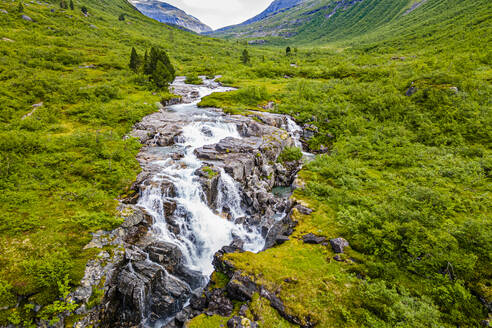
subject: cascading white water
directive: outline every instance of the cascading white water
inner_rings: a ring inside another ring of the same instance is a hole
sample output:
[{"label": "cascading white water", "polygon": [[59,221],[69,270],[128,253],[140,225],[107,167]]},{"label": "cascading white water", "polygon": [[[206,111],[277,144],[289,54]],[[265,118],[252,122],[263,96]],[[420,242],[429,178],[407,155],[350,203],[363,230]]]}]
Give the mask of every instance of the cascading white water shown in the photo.
[{"label": "cascading white water", "polygon": [[[163,126],[178,126],[181,133],[174,141],[174,146],[159,147],[161,136],[166,138],[166,132],[158,133],[145,152],[145,162],[153,177],[146,179],[141,189],[138,205],[144,208],[154,218],[153,237],[165,242],[177,245],[182,252],[185,266],[191,270],[197,271],[208,278],[213,271],[213,256],[223,247],[229,245],[237,238],[243,242],[243,250],[257,252],[264,249],[265,241],[259,227],[242,225],[249,212],[247,208],[242,208],[243,195],[240,184],[218,165],[219,178],[213,203],[213,208],[209,208],[207,197],[199,177],[194,173],[206,164],[195,155],[195,149],[208,145],[216,144],[228,137],[240,139],[237,121],[225,116],[219,111],[212,109],[201,109],[197,105],[201,98],[215,92],[225,92],[233,89],[220,86],[212,80],[204,80],[205,84],[201,86],[189,86],[184,83],[184,79],[180,78],[173,85],[188,103],[175,105],[166,108],[165,120],[161,122],[157,116],[159,124],[154,131]],[[285,116],[284,128],[294,140],[296,146],[302,149],[302,145],[299,140],[303,130],[289,117]],[[169,317],[155,323],[156,328],[173,318]],[[168,218],[165,213],[172,213]]]},{"label": "cascading white water", "polygon": [[[215,213],[204,200],[202,187],[193,173],[204,164],[194,154],[194,149],[207,145],[214,144],[227,137],[241,138],[234,123],[223,123],[220,116],[212,116],[197,112],[192,123],[185,126],[182,130],[182,142],[176,145],[184,148],[184,157],[178,161],[167,160],[152,163],[160,167],[160,174],[153,178],[155,185],[144,190],[139,201],[139,205],[145,208],[155,219],[154,229],[159,239],[175,244],[181,249],[189,269],[196,270],[208,277],[213,271],[212,261],[214,254],[224,246],[229,245],[235,237],[245,241],[244,249],[250,251],[257,252],[264,248],[264,240],[259,231],[255,231],[234,223],[235,219],[245,215],[241,206],[241,199],[239,186],[224,170],[220,170],[220,176],[217,199],[218,207],[216,212],[221,212],[226,204],[233,219],[228,220]],[[179,225],[179,234],[174,234],[166,221],[162,192],[159,181],[170,180],[176,188],[176,197],[170,200],[176,203],[178,208],[172,219]],[[182,110],[189,111],[191,107],[196,107],[196,103],[176,105],[172,108],[177,111]],[[209,89],[201,88],[200,95],[210,94]]]},{"label": "cascading white water", "polygon": [[295,123],[289,116],[286,116],[286,119],[287,123],[285,127],[285,129],[293,139],[296,147],[300,148],[301,150],[303,149],[302,144],[300,141],[300,138],[303,132],[302,128]]}]

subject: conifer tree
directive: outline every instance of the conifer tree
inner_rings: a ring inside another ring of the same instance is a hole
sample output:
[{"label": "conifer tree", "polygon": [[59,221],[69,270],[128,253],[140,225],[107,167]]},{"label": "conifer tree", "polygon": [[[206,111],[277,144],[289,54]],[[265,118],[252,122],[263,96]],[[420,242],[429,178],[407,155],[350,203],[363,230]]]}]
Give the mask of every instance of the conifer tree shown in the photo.
[{"label": "conifer tree", "polygon": [[69,5],[71,10],[74,10],[74,4],[73,0],[70,0],[70,5]]},{"label": "conifer tree", "polygon": [[148,75],[150,70],[149,67],[150,66],[149,61],[148,51],[146,49],[143,62],[143,73]]},{"label": "conifer tree", "polygon": [[286,55],[289,56],[291,55],[291,48],[288,46],[286,49]]},{"label": "conifer tree", "polygon": [[154,84],[159,88],[163,88],[169,85],[170,81],[171,83],[173,79],[171,75],[171,74],[166,66],[162,61],[158,60],[156,64],[156,68],[153,72],[152,77]]},{"label": "conifer tree", "polygon": [[24,9],[22,2],[20,1],[18,5],[17,10],[20,14],[21,13],[25,10]]},{"label": "conifer tree", "polygon": [[250,56],[248,51],[246,50],[248,49],[244,49],[241,56],[241,62],[246,65],[247,64],[250,62]]},{"label": "conifer tree", "polygon": [[134,47],[132,47],[132,49],[130,59],[130,63],[129,65],[130,69],[136,73],[137,73],[140,66],[140,60],[139,56]]}]

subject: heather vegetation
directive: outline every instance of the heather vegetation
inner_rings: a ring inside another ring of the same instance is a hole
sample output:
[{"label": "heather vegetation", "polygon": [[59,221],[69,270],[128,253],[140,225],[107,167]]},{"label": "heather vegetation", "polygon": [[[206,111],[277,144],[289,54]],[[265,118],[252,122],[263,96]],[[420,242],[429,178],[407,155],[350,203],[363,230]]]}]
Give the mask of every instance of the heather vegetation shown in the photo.
[{"label": "heather vegetation", "polygon": [[[302,126],[309,123],[319,131],[305,143],[313,152],[324,151],[299,173],[305,188],[296,191],[294,197],[316,210],[310,216],[295,214],[299,224],[289,241],[259,254],[244,253],[227,255],[229,260],[260,283],[279,293],[289,314],[315,321],[322,327],[477,327],[488,314],[484,304],[492,301],[491,171],[492,167],[492,51],[491,4],[487,1],[443,1],[426,11],[415,11],[396,22],[378,25],[378,31],[368,28],[374,24],[365,20],[342,35],[343,28],[317,38],[315,25],[304,31],[308,41],[323,43],[323,48],[310,44],[294,49],[295,37],[290,47],[254,47],[190,34],[146,19],[124,1],[104,2],[89,0],[47,4],[2,2],[0,45],[0,325],[32,326],[34,317],[56,320],[58,314],[75,307],[65,298],[81,279],[86,262],[97,253],[84,249],[94,231],[114,229],[122,222],[116,213],[117,200],[133,182],[139,169],[135,157],[141,145],[136,140],[124,138],[134,123],[157,109],[156,102],[171,97],[165,88],[175,75],[186,75],[189,83],[200,83],[199,75],[223,75],[220,81],[240,89],[207,97],[200,105],[222,107],[226,112],[246,115],[273,100],[276,104],[272,110],[290,115]],[[303,244],[302,235],[310,232],[330,238],[342,236],[352,244],[340,262],[333,260],[334,253],[325,246]],[[263,327],[284,327],[291,326],[257,294],[251,306]],[[189,327],[215,327],[228,321],[223,318],[200,316]],[[281,161],[301,159],[300,149],[294,148],[284,151]],[[389,9],[390,1],[379,1]],[[27,14],[33,21],[22,19]]]}]

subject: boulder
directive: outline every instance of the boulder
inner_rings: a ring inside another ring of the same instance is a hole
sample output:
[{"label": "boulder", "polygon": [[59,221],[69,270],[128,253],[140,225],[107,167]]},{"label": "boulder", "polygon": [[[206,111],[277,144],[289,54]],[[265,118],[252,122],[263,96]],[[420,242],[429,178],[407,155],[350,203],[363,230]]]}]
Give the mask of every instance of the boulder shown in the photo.
[{"label": "boulder", "polygon": [[0,9],[0,13],[7,14],[8,14],[8,11],[4,9]]},{"label": "boulder", "polygon": [[337,239],[332,239],[331,238],[330,243],[335,253],[343,253],[344,248],[350,246],[348,242],[348,241],[343,238],[335,238]]},{"label": "boulder", "polygon": [[207,292],[208,307],[205,313],[208,315],[213,315],[217,314],[222,316],[227,317],[231,315],[234,307],[230,299],[224,295],[224,292],[220,289],[215,289],[210,292]]},{"label": "boulder", "polygon": [[229,297],[236,300],[243,301],[251,301],[254,293],[258,291],[256,284],[247,276],[243,276],[240,271],[236,271],[228,283],[226,287],[227,292]]},{"label": "boulder", "polygon": [[318,236],[312,233],[308,233],[310,234],[307,234],[302,237],[304,242],[304,243],[311,244],[319,244],[323,243],[326,239],[326,237]]},{"label": "boulder", "polygon": [[33,19],[30,17],[26,15],[23,15],[21,16],[23,20],[31,22],[33,22]]},{"label": "boulder", "polygon": [[183,255],[181,251],[177,245],[162,241],[156,241],[151,244],[144,249],[148,254],[150,260],[161,265],[169,272],[174,273],[177,267],[181,265],[183,260]]}]

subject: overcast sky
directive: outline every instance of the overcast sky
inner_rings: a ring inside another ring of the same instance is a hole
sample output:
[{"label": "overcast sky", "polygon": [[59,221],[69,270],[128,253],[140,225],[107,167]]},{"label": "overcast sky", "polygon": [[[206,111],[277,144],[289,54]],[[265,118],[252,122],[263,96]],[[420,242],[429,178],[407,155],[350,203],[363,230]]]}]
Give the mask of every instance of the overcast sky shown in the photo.
[{"label": "overcast sky", "polygon": [[163,0],[163,1],[175,6],[196,17],[214,29],[240,23],[258,14],[268,7],[268,5],[274,0]]}]

